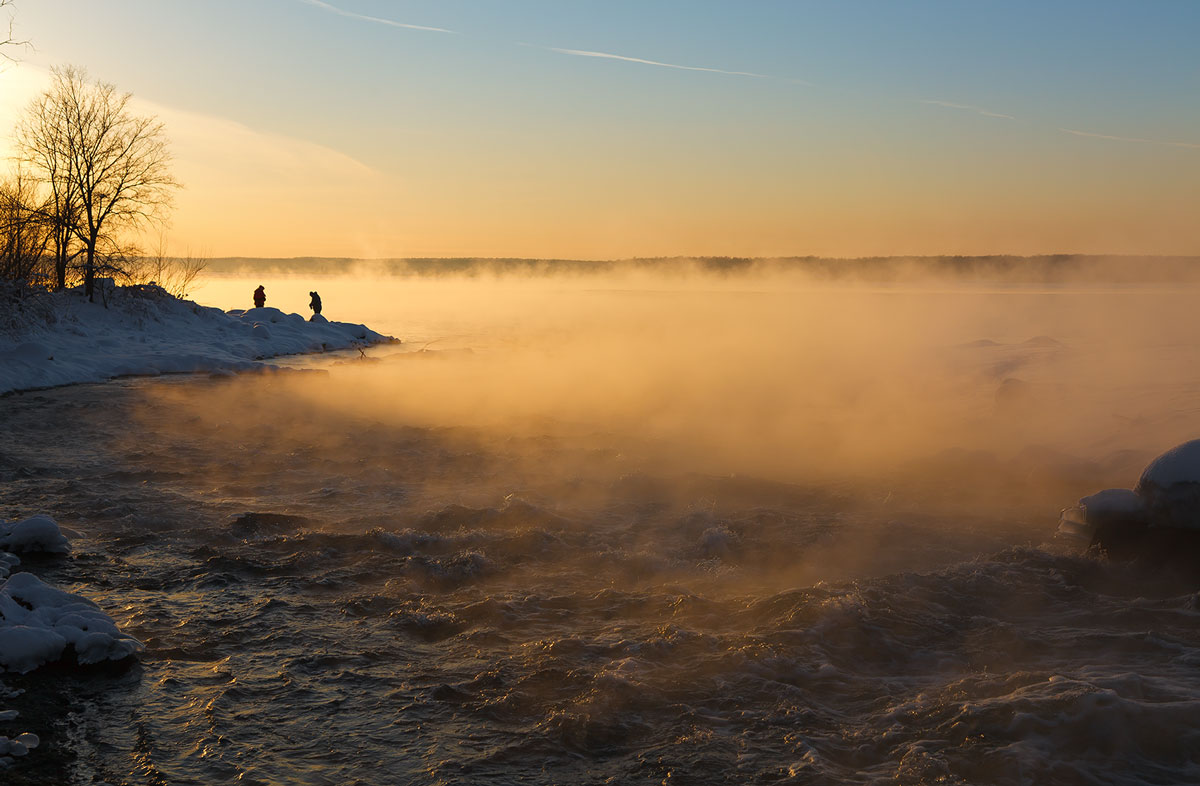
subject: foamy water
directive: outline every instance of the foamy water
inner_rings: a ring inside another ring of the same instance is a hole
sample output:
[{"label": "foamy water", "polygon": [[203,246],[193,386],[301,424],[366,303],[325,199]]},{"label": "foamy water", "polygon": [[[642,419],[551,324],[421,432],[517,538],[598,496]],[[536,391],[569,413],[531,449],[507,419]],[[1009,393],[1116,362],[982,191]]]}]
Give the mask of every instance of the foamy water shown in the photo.
[{"label": "foamy water", "polygon": [[[1131,484],[1155,452],[1195,435],[1193,340],[1181,330],[1193,320],[1183,296],[1141,291],[909,291],[817,293],[516,284],[391,282],[356,320],[409,341],[370,354],[296,360],[308,372],[267,378],[135,380],[14,395],[3,400],[6,441],[0,449],[0,514],[45,512],[86,534],[69,560],[30,564],[46,580],[93,597],[148,649],[132,670],[29,674],[9,686],[38,688],[7,702],[44,741],[11,783],[249,783],[1179,783],[1200,781],[1200,585],[1047,547],[1059,508],[1098,488]],[[331,319],[354,288],[327,281],[319,286]],[[285,281],[268,283],[268,305],[285,306]],[[315,286],[296,280],[296,312]]]}]

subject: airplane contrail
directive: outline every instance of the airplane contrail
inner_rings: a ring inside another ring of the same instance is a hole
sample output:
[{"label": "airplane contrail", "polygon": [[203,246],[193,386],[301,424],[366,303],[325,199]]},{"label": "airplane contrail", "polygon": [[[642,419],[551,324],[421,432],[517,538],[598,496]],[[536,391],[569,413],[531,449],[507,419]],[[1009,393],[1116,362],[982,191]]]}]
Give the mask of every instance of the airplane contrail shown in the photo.
[{"label": "airplane contrail", "polygon": [[973,112],[982,116],[993,118],[1014,120],[1016,118],[1011,115],[992,111],[973,105],[938,100],[924,99],[919,103]]},{"label": "airplane contrail", "polygon": [[607,59],[680,70],[705,72],[764,79],[774,78],[767,75],[750,72],[725,70],[716,68],[675,64],[652,60],[602,52],[552,47],[535,47],[560,54],[584,57]]},{"label": "airplane contrail", "polygon": [[354,19],[376,23],[398,28],[430,32],[447,33],[452,34],[458,32],[444,28],[403,23],[384,18],[371,16],[345,10],[334,6],[320,0],[299,0],[307,4],[335,14]]},{"label": "airplane contrail", "polygon": [[[603,59],[677,70],[711,73],[759,79],[767,79],[812,86],[810,82],[804,80],[774,76],[752,72],[731,70],[702,66],[686,65],[597,51],[544,46],[522,43],[518,45],[563,55]],[[411,24],[345,10],[322,0],[298,0],[304,3],[328,12],[349,18],[403,29],[456,35],[458,31],[440,27]],[[1158,145],[1190,149],[1200,149],[1199,143],[1113,135],[1059,127],[1057,131],[1076,136],[1114,141]],[[921,99],[919,103],[975,113],[981,116],[995,119],[1016,120],[1015,116],[989,110],[980,106],[933,99]]]},{"label": "airplane contrail", "polygon": [[1059,127],[1058,131],[1077,136],[1115,141],[1151,144],[1193,149],[1200,149],[1200,143],[1151,139],[1147,138],[1120,136]]}]

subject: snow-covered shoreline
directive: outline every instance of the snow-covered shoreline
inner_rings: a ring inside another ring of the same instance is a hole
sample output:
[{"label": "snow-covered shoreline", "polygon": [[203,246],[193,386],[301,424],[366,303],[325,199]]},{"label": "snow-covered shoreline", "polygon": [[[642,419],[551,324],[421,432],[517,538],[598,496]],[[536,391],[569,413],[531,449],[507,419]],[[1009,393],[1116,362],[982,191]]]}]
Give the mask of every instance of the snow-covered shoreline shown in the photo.
[{"label": "snow-covered shoreline", "polygon": [[0,303],[0,394],[79,383],[100,382],[124,376],[153,376],[170,373],[206,373],[271,367],[266,358],[345,349],[395,341],[362,325],[330,321],[318,315],[311,320],[270,307],[226,311],[175,298],[156,286],[112,287],[90,304],[78,289],[55,293],[40,292],[22,297],[3,291],[5,302]]}]

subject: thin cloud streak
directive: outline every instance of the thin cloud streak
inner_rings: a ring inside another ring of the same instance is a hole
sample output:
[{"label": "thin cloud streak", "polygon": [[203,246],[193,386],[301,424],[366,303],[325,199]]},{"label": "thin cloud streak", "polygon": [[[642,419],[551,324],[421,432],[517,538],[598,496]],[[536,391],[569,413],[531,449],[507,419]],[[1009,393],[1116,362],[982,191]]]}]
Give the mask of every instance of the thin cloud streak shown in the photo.
[{"label": "thin cloud streak", "polygon": [[[713,73],[761,79],[779,79],[770,75],[741,71],[735,71],[716,68],[684,65],[595,51],[542,46],[521,43],[520,45],[565,55],[606,59],[679,70]],[[353,19],[381,24],[397,28],[431,32],[458,34],[458,31],[438,27],[407,24],[384,18],[361,14],[337,7],[321,0],[298,0],[303,3],[334,14]],[[788,82],[812,86],[808,81],[797,79],[787,79]]]},{"label": "thin cloud streak", "polygon": [[919,103],[972,112],[985,117],[1000,119],[1016,120],[1014,116],[1002,113],[994,112],[977,106],[937,100],[925,99]]},{"label": "thin cloud streak", "polygon": [[[752,72],[728,70],[710,67],[684,65],[605,52],[545,46],[525,43],[517,45],[569,56],[610,60],[677,70],[710,73],[759,79],[765,79],[810,86],[814,84],[805,80],[780,77]],[[357,20],[380,24],[396,28],[458,35],[458,31],[439,27],[410,24],[345,10],[322,0],[298,0],[303,3],[330,13]],[[1059,127],[1057,131],[1075,136],[1131,143],[1149,144],[1188,149],[1200,149],[1200,143],[1112,135]],[[975,113],[980,116],[994,119],[1017,120],[1015,116],[990,110],[979,106],[935,99],[920,99],[919,103],[927,105]]]},{"label": "thin cloud streak", "polygon": [[1098,133],[1059,127],[1058,131],[1076,136],[1114,141],[1150,144],[1192,149],[1200,149],[1200,143],[1160,140],[1146,138],[1130,137]]},{"label": "thin cloud streak", "polygon": [[690,66],[669,63],[602,52],[551,47],[538,47],[555,53],[574,56],[607,59],[679,70],[704,72],[763,79],[769,79],[774,78],[767,75],[749,72],[727,70],[708,67]]},{"label": "thin cloud streak", "polygon": [[353,19],[381,24],[397,28],[431,32],[455,34],[457,31],[437,27],[409,24],[383,18],[371,16],[345,10],[334,6],[320,0],[299,0],[304,3],[337,15]]}]

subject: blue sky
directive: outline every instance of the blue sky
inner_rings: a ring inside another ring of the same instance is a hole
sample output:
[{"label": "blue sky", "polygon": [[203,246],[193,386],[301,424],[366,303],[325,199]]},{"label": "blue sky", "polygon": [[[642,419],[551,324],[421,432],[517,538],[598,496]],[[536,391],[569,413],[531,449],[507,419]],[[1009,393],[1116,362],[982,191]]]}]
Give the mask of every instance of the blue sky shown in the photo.
[{"label": "blue sky", "polygon": [[343,253],[589,256],[671,253],[951,253],[1097,251],[1180,253],[1200,251],[1200,230],[1189,229],[1200,182],[1200,2],[816,2],[811,0],[550,2],[214,0],[208,2],[16,0],[16,31],[36,44],[16,68],[30,71],[71,62],[151,103],[327,148],[361,163],[379,175],[353,228],[360,250],[309,234],[302,239],[274,218],[226,232],[213,216],[218,195],[187,194],[177,225],[223,249],[287,253]]}]

